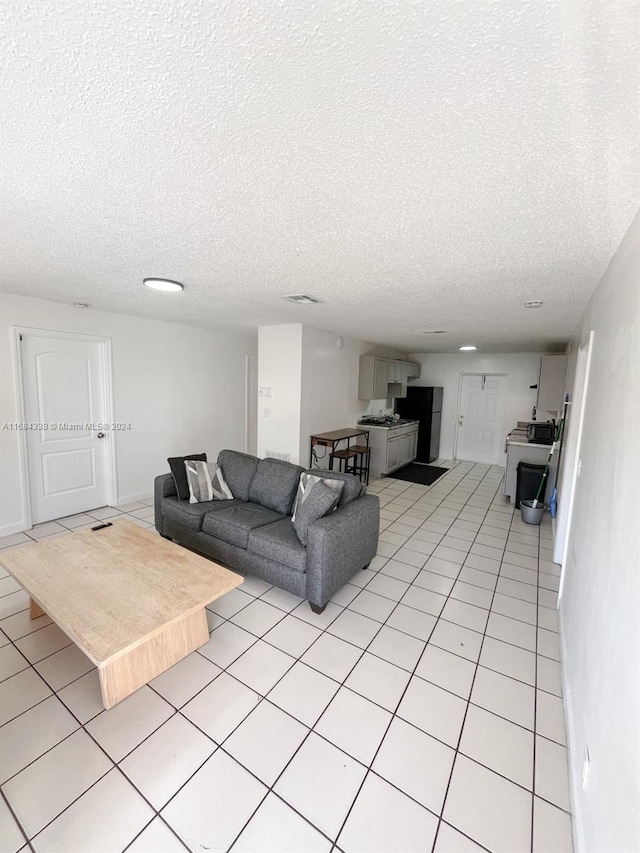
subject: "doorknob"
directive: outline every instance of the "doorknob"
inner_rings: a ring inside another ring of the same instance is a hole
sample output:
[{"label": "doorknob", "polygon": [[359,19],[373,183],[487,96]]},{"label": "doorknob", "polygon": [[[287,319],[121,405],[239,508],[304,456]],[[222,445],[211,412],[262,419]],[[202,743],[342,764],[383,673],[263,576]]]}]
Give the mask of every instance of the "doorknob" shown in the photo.
[{"label": "doorknob", "polygon": [[99,439],[103,439],[105,437],[105,433],[101,432],[100,431],[97,435],[98,440]]}]

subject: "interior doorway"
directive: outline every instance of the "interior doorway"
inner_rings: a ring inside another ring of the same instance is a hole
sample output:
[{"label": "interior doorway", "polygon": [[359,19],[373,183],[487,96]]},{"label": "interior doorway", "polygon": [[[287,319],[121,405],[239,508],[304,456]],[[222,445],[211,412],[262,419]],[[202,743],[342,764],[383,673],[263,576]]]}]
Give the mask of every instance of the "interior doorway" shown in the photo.
[{"label": "interior doorway", "polygon": [[258,411],[258,355],[246,355],[246,430],[245,449],[248,454],[257,455]]},{"label": "interior doorway", "polygon": [[508,376],[504,374],[461,374],[460,388],[454,457],[459,460],[490,464],[500,463],[504,434],[503,423],[508,381]]},{"label": "interior doorway", "polygon": [[109,341],[103,338],[30,329],[15,329],[22,423],[27,427],[21,430],[24,475],[27,497],[26,515],[28,526],[79,513],[111,503],[115,500],[115,472]]},{"label": "interior doorway", "polygon": [[587,395],[594,333],[591,331],[588,341],[578,350],[572,396],[570,400],[568,424],[564,452],[564,463],[559,476],[558,493],[558,507],[555,531],[553,559],[555,563],[565,565],[570,537],[575,492],[580,464],[580,452]]}]

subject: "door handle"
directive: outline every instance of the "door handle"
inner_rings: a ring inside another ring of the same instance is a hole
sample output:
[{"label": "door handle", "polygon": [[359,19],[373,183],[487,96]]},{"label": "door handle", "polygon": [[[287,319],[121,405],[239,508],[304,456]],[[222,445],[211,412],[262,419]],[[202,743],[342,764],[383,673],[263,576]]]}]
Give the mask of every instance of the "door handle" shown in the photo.
[{"label": "door handle", "polygon": [[99,439],[103,439],[105,437],[105,433],[101,432],[100,431],[97,435],[98,440]]}]

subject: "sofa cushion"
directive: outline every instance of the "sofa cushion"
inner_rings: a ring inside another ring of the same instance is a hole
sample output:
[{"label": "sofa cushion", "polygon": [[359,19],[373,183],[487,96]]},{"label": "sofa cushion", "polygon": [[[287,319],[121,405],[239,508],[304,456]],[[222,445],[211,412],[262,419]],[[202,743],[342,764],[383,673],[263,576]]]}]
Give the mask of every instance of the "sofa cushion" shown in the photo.
[{"label": "sofa cushion", "polygon": [[188,501],[183,501],[176,497],[165,497],[162,503],[162,513],[163,517],[172,523],[187,527],[192,530],[201,531],[204,516],[209,512],[223,506],[228,507],[230,502],[216,501],[204,502],[192,504]]},{"label": "sofa cushion", "polygon": [[307,550],[300,542],[289,517],[250,531],[247,550],[252,553],[262,556],[300,572],[306,572]]},{"label": "sofa cushion", "polygon": [[257,469],[259,461],[256,457],[233,450],[221,450],[217,462],[221,466],[224,477],[232,493],[234,498],[248,502],[251,483]]},{"label": "sofa cushion", "polygon": [[250,501],[257,503],[285,515],[290,512],[300,476],[304,469],[291,463],[275,459],[267,458],[260,461],[250,486],[249,497]]},{"label": "sofa cushion", "polygon": [[184,461],[189,460],[207,461],[206,453],[200,453],[179,457],[171,457],[167,459],[172,474],[175,482],[177,495],[180,500],[189,500],[189,490]]},{"label": "sofa cushion", "polygon": [[224,541],[243,548],[247,547],[250,532],[254,529],[281,519],[284,516],[258,504],[234,501],[232,506],[224,502],[217,502],[217,506],[205,516],[202,527],[203,532],[215,536]]},{"label": "sofa cushion", "polygon": [[345,485],[337,506],[344,506],[365,493],[366,489],[356,476],[350,474],[337,472],[326,469],[314,469],[308,469],[307,472],[316,476],[342,480],[344,481]]}]

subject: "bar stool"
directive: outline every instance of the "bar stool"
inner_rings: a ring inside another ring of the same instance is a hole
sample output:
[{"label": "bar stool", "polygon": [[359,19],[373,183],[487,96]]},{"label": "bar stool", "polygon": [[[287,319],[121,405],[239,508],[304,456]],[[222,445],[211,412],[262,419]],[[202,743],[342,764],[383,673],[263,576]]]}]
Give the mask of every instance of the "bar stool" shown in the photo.
[{"label": "bar stool", "polygon": [[371,449],[370,445],[354,445],[349,449],[357,454],[352,464],[346,467],[347,472],[352,473],[362,481],[363,475],[367,486],[369,483],[370,459]]},{"label": "bar stool", "polygon": [[350,460],[354,459],[357,455],[355,447],[336,451],[333,454],[333,458],[339,460],[339,472],[344,473],[350,473],[352,466],[349,465]]}]

